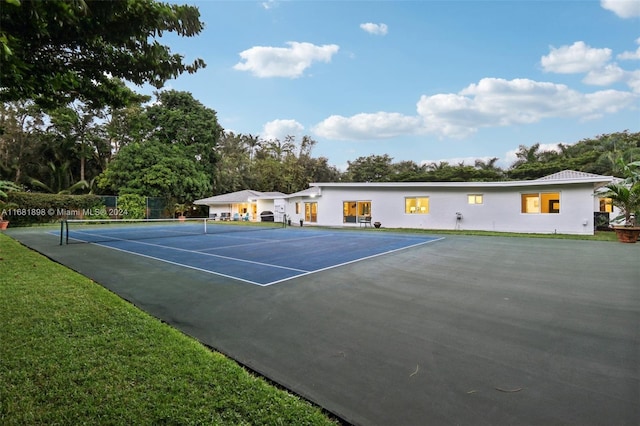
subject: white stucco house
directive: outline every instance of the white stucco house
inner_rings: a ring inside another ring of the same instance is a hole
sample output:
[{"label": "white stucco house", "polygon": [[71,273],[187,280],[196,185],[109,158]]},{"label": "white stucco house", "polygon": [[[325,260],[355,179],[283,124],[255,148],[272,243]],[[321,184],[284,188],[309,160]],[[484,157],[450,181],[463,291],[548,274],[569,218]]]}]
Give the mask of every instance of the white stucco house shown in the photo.
[{"label": "white stucco house", "polygon": [[268,211],[274,214],[276,220],[281,220],[285,212],[285,204],[284,200],[288,195],[278,192],[262,192],[250,190],[244,190],[210,197],[204,199],[196,200],[193,204],[200,205],[204,205],[209,207],[209,218],[215,219],[232,220],[245,220],[256,221],[260,220],[260,213]]},{"label": "white stucco house", "polygon": [[289,195],[278,193],[260,193],[256,191],[245,191],[197,200],[195,204],[208,205],[211,213],[221,214],[225,209],[231,213],[249,212],[253,220],[259,220],[257,213],[266,210],[285,215],[296,225],[301,219],[305,223],[321,226],[362,227],[379,221],[382,227],[395,228],[483,230],[509,232],[582,234],[594,234],[594,212],[608,212],[615,216],[610,201],[593,195],[596,191],[614,180],[613,176],[605,176],[573,171],[563,171],[536,180],[488,182],[411,182],[357,183],[312,183],[308,189]]}]

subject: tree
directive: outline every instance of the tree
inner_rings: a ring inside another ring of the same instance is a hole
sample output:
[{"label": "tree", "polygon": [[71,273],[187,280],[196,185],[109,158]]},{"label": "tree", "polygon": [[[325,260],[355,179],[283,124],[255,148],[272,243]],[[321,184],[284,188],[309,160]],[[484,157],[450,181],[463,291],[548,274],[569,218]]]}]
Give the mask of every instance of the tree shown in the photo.
[{"label": "tree", "polygon": [[133,143],[123,147],[107,169],[98,179],[98,186],[110,193],[119,195],[128,194],[135,194],[154,197],[165,197],[180,203],[189,202],[209,195],[211,188],[211,178],[197,164],[194,160],[186,155],[181,147],[177,145],[170,145],[156,141],[151,141],[143,143]]},{"label": "tree", "polygon": [[217,144],[223,130],[218,124],[215,111],[205,107],[187,92],[171,91],[156,93],[157,102],[142,111],[143,118],[132,120],[143,126],[137,131],[140,142],[131,142],[123,146],[114,157],[106,171],[99,177],[98,187],[114,194],[132,193],[147,196],[170,198],[173,203],[185,203],[209,195],[211,191],[218,157]]},{"label": "tree", "polygon": [[393,174],[392,159],[389,155],[386,154],[382,155],[372,155],[365,157],[358,157],[354,162],[348,161],[347,174],[347,178],[353,182],[385,182],[390,181]]},{"label": "tree", "polygon": [[529,163],[529,164],[538,162],[540,157],[540,143],[536,143],[530,147],[524,145],[520,145],[518,150],[515,154],[518,160],[512,165],[512,168],[516,168],[521,165]]},{"label": "tree", "polygon": [[85,105],[77,104],[59,108],[51,112],[50,116],[52,124],[49,128],[51,132],[71,141],[75,146],[75,150],[76,154],[79,159],[79,181],[86,181],[86,165],[87,159],[96,156],[100,157],[100,151],[104,151],[103,139],[99,137],[101,123],[98,121],[104,118],[103,111],[90,108]]},{"label": "tree", "polygon": [[[145,115],[141,104],[131,104],[122,108],[108,108],[105,115],[107,119],[105,129],[109,143],[110,153],[115,154],[119,151],[121,147],[133,142],[139,142],[143,141],[147,134],[148,130],[151,127]],[[110,161],[110,155],[106,162]],[[149,96],[145,101],[150,100]]]},{"label": "tree", "polygon": [[43,113],[30,102],[22,101],[18,102],[0,104],[0,178],[10,179],[17,183],[25,183],[32,168],[36,166],[43,161],[34,147],[37,146],[40,134],[39,129],[43,126],[44,120]]},{"label": "tree", "polygon": [[150,140],[156,140],[163,143],[181,146],[186,155],[190,157],[195,161],[213,178],[215,171],[215,165],[218,159],[217,151],[217,144],[223,133],[222,127],[218,124],[216,112],[200,103],[188,92],[171,90],[156,93],[157,102],[147,108],[144,114],[149,127],[149,131],[146,137]]},{"label": "tree", "polygon": [[232,132],[229,132],[222,135],[217,146],[217,152],[219,157],[214,175],[214,186],[213,190],[214,194],[219,194],[233,192],[245,189],[256,189],[254,178],[252,171],[252,154],[253,150],[257,145],[257,138],[250,135],[237,135]]},{"label": "tree", "polygon": [[405,182],[408,181],[420,181],[425,179],[426,165],[419,165],[413,161],[401,161],[392,165],[393,173],[392,179],[395,181]]},{"label": "tree", "polygon": [[621,212],[621,216],[613,219],[614,220],[624,219],[624,224],[627,226],[635,226],[639,214],[640,216],[640,183],[636,183],[632,185],[624,183],[611,183],[605,187],[606,191],[598,194],[598,196],[611,199],[613,205],[619,208]]},{"label": "tree", "polygon": [[162,87],[167,80],[186,72],[192,73],[206,66],[201,58],[189,64],[184,63],[181,55],[171,53],[169,47],[160,44],[156,39],[169,31],[188,38],[199,34],[203,28],[198,9],[192,6],[167,4],[151,0],[58,0],[54,1],[22,0],[5,0],[0,11],[0,101],[31,100],[48,107],[66,105],[78,99],[94,107],[109,105],[120,108],[139,97],[124,84],[123,80],[139,85],[148,83],[157,88]]},{"label": "tree", "polygon": [[[8,198],[8,192],[15,191],[19,191],[22,189],[13,183],[14,182],[0,180],[0,222],[4,221],[5,209],[18,208],[17,204],[5,201],[6,198]],[[5,223],[2,229],[6,229],[6,223]]]},{"label": "tree", "polygon": [[143,196],[136,194],[129,193],[118,197],[118,208],[122,213],[122,219],[143,219],[146,215],[146,200]]}]

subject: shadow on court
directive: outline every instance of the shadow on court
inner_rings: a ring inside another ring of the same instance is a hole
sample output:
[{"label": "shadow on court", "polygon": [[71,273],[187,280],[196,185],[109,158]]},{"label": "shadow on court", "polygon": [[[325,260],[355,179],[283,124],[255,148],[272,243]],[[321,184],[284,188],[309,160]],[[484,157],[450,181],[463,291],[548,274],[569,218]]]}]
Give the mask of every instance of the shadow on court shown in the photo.
[{"label": "shadow on court", "polygon": [[640,245],[543,239],[450,236],[442,240],[263,287],[89,244],[59,247],[56,237],[15,229],[10,235],[49,257],[97,281],[137,306],[356,425],[485,425],[508,424],[531,425],[636,425],[640,416],[640,330]]}]

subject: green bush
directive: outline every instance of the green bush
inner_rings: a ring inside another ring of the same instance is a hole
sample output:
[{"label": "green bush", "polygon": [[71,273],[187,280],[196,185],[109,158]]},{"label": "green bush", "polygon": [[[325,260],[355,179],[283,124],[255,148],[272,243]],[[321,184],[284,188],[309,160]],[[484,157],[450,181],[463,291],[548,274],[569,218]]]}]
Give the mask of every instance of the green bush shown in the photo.
[{"label": "green bush", "polygon": [[129,219],[140,219],[145,218],[146,208],[146,201],[145,197],[135,194],[125,194],[118,197],[118,212],[121,214],[122,218]]},{"label": "green bush", "polygon": [[105,208],[101,198],[96,195],[69,195],[20,192],[9,192],[6,200],[17,207],[5,210],[5,219],[10,221],[12,226],[27,226],[37,224],[51,223],[64,219],[78,219],[94,217],[103,213]]}]

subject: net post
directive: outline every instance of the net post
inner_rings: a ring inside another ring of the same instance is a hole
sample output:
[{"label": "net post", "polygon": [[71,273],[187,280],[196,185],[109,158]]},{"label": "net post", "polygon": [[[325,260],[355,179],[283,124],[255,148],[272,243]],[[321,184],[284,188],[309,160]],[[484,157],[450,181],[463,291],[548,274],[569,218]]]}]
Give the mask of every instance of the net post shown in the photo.
[{"label": "net post", "polygon": [[60,225],[60,238],[59,245],[63,245],[64,227],[64,220],[61,220]]},{"label": "net post", "polygon": [[64,220],[66,230],[66,234],[65,239],[66,239],[65,243],[68,245],[69,237],[69,228],[68,221],[66,220]]},{"label": "net post", "polygon": [[204,233],[205,234],[207,234],[207,218],[205,218],[203,219],[204,227],[203,225]]}]

